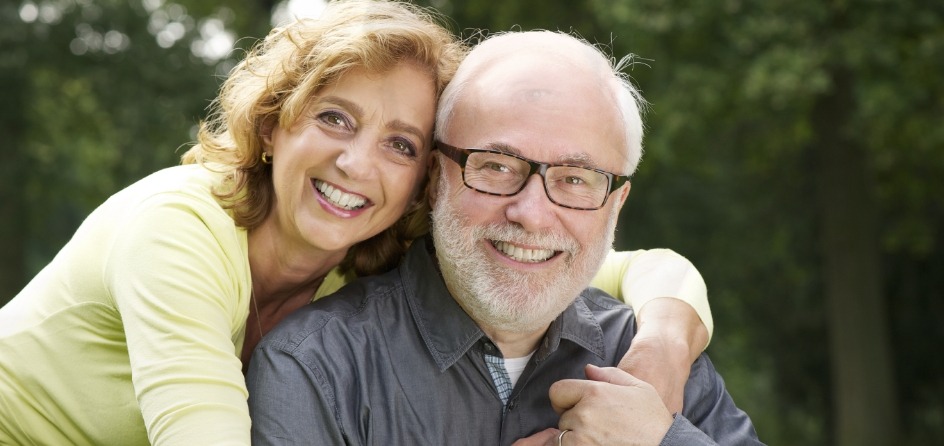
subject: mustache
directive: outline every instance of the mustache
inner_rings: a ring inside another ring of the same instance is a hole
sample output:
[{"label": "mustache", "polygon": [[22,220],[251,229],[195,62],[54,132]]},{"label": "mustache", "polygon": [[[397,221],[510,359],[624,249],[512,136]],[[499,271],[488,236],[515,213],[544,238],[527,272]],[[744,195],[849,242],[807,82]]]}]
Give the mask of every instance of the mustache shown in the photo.
[{"label": "mustache", "polygon": [[528,232],[519,225],[507,223],[491,223],[491,224],[475,226],[472,229],[473,239],[485,239],[521,245],[527,245],[549,250],[560,251],[575,255],[580,251],[580,245],[576,240],[567,235],[548,231],[542,232]]}]

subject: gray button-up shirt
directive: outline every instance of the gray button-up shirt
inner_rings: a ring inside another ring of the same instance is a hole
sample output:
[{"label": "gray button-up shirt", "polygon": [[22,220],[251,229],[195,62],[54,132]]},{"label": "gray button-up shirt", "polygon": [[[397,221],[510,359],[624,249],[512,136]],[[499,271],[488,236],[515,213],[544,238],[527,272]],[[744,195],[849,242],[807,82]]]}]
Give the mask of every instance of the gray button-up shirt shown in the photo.
[{"label": "gray button-up shirt", "polygon": [[[599,290],[587,288],[552,324],[515,386],[506,405],[501,402],[483,357],[501,353],[451,297],[438,271],[430,240],[417,240],[400,266],[387,274],[359,279],[336,293],[295,312],[263,339],[253,354],[247,378],[254,445],[463,445],[504,445],[557,424],[560,417],[551,408],[548,391],[551,384],[565,378],[584,378],[584,365],[615,366],[628,349],[636,329],[632,310]],[[694,363],[685,393],[685,410],[677,416],[662,444],[745,444],[760,444],[748,416],[736,407],[707,357],[703,355]]]}]

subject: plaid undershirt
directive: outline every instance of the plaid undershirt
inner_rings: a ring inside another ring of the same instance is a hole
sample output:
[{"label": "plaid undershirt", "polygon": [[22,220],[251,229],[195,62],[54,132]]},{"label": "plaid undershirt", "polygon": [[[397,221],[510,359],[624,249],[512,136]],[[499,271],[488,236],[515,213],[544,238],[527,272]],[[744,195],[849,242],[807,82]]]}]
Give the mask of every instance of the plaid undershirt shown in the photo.
[{"label": "plaid undershirt", "polygon": [[508,400],[513,389],[511,381],[504,364],[504,358],[485,354],[484,358],[488,367],[490,374],[499,396],[503,404],[507,404]]}]

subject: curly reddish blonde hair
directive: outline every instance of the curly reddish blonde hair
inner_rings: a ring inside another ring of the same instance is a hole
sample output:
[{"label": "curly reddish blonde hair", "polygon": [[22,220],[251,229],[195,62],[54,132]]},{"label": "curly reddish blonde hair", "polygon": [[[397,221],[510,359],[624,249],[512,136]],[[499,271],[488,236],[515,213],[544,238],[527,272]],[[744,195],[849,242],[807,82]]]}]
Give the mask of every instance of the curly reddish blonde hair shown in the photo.
[{"label": "curly reddish blonde hair", "polygon": [[[231,72],[211,106],[209,118],[201,124],[197,143],[182,156],[182,163],[211,163],[214,169],[227,175],[227,187],[216,190],[216,195],[233,214],[236,225],[251,230],[260,225],[269,214],[275,200],[270,166],[261,162],[264,131],[276,124],[287,129],[300,117],[311,98],[352,68],[363,68],[371,72],[384,73],[404,61],[427,71],[437,86],[437,98],[454,74],[468,48],[445,28],[442,15],[404,2],[377,0],[349,0],[329,3],[318,19],[302,19],[275,29],[263,40],[259,42]],[[428,207],[424,186],[415,204],[396,224],[381,233],[350,248],[341,266],[348,273],[364,275],[382,272],[394,267],[411,241],[427,231]]]}]

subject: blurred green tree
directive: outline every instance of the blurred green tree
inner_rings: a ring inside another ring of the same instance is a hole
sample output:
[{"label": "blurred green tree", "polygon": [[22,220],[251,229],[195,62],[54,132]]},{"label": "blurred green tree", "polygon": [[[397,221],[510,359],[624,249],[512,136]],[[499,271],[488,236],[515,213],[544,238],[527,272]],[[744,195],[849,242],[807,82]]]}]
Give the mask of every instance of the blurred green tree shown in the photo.
[{"label": "blurred green tree", "polygon": [[[0,11],[0,94],[5,100],[0,112],[0,124],[8,144],[7,162],[0,167],[0,201],[6,221],[0,228],[0,243],[5,249],[0,261],[0,295],[4,303],[61,248],[84,217],[110,194],[155,170],[175,164],[182,149],[193,141],[197,123],[202,117],[222,78],[240,54],[230,51],[233,45],[229,35],[262,36],[269,28],[267,20],[257,20],[268,15],[267,2],[245,0],[229,2],[226,8],[197,1],[38,1],[27,0],[20,2],[5,2]],[[252,38],[236,43],[246,45]]]},{"label": "blurred green tree", "polygon": [[[617,43],[653,60],[652,69],[632,71],[653,101],[648,142],[650,156],[639,179],[647,191],[640,194],[641,223],[671,246],[689,246],[716,292],[712,301],[720,321],[738,321],[722,327],[750,327],[748,345],[731,364],[765,351],[777,354],[751,367],[772,372],[778,402],[760,411],[759,427],[771,427],[770,442],[799,444],[884,445],[925,439],[918,431],[941,430],[941,400],[924,406],[907,401],[907,420],[929,420],[930,426],[910,426],[912,433],[901,435],[897,373],[913,374],[899,363],[890,330],[894,312],[920,312],[926,309],[893,303],[894,292],[887,280],[899,280],[885,265],[893,256],[921,264],[940,246],[942,206],[934,194],[943,191],[944,141],[940,119],[944,110],[944,80],[938,75],[944,55],[944,5],[921,2],[852,1],[819,3],[811,2],[733,0],[720,2],[628,0],[595,3],[601,22],[627,35]],[[737,347],[721,329],[714,351]],[[941,293],[924,277],[918,293]],[[749,311],[743,319],[728,319],[739,307]],[[938,414],[933,422],[923,415]]]},{"label": "blurred green tree", "polygon": [[[771,444],[930,444],[944,436],[944,357],[937,352],[944,339],[944,249],[944,126],[939,124],[944,113],[944,2],[849,0],[822,3],[779,0],[722,0],[714,3],[673,0],[519,0],[514,2],[426,0],[451,18],[457,32],[472,37],[480,27],[496,31],[538,28],[573,31],[617,55],[638,54],[628,71],[649,101],[647,153],[636,177],[617,240],[620,248],[668,246],[690,257],[708,281],[717,329],[710,351],[738,403],[752,415],[763,440]],[[239,49],[226,54],[228,30],[242,49],[266,33],[276,0],[134,0],[21,0],[0,3],[0,127],[7,150],[0,172],[0,304],[4,303],[64,245],[82,219],[111,193],[153,171],[176,163],[227,70],[242,56]]]},{"label": "blurred green tree", "polygon": [[[940,121],[944,107],[944,79],[939,75],[944,47],[943,4],[870,0],[819,3],[782,1],[736,0],[702,3],[678,0],[463,2],[440,0],[429,2],[450,16],[466,37],[479,28],[497,30],[544,28],[573,31],[619,55],[637,53],[629,72],[649,100],[647,154],[635,181],[617,242],[623,247],[669,246],[691,257],[709,283],[718,331],[710,349],[739,403],[753,415],[763,438],[773,444],[922,444],[944,434],[944,405],[941,379],[932,377],[944,368],[932,348],[944,339],[942,325],[929,314],[941,315],[941,279],[929,271],[944,262],[940,248],[944,212],[944,138]],[[916,341],[919,333],[932,338],[929,342]]]}]

